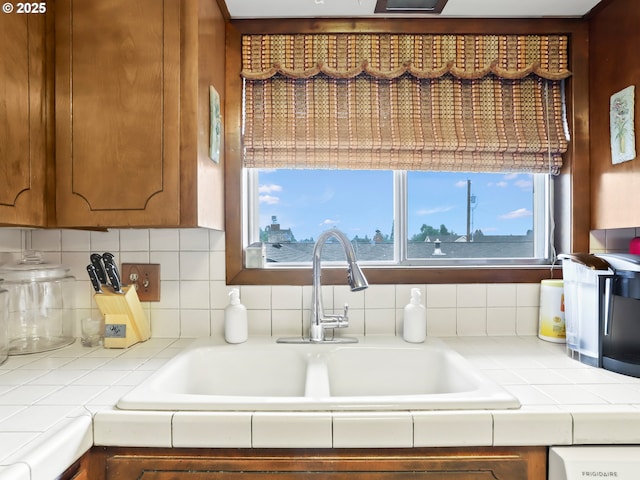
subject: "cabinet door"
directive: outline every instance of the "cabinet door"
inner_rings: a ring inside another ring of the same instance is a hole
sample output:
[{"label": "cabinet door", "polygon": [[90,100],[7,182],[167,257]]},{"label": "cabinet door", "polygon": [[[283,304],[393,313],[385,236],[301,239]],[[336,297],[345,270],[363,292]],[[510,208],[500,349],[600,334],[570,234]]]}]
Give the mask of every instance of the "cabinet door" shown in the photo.
[{"label": "cabinet door", "polygon": [[57,218],[59,226],[155,226],[178,225],[180,212],[180,131],[180,0],[61,0],[56,2],[56,104]]},{"label": "cabinet door", "polygon": [[45,46],[46,14],[19,14],[14,12],[0,14],[0,203],[0,224],[43,226],[46,220],[45,209],[46,143],[46,57]]},{"label": "cabinet door", "polygon": [[107,455],[105,466],[106,480],[295,480],[299,479],[312,480],[544,480],[546,473],[546,448],[517,448],[494,451],[490,449],[417,449],[409,451],[359,451],[355,453],[326,451],[282,453],[251,451],[215,452],[207,451],[197,452],[165,451],[156,455],[144,453]]}]

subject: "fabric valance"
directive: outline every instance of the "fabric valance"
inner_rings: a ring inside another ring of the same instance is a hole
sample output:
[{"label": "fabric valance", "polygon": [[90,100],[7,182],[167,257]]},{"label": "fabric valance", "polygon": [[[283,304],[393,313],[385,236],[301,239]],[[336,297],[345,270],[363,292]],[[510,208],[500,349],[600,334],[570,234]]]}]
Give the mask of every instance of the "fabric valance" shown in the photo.
[{"label": "fabric valance", "polygon": [[336,33],[332,34],[304,34],[244,35],[242,39],[242,76],[249,80],[265,80],[278,74],[291,78],[310,78],[320,74],[333,78],[353,78],[364,73],[376,78],[393,79],[408,74],[420,79],[433,79],[448,75],[462,79],[476,79],[491,75],[507,79],[521,79],[532,74],[548,80],[561,80],[572,75],[568,68],[568,37],[564,35],[484,35],[384,34]]}]

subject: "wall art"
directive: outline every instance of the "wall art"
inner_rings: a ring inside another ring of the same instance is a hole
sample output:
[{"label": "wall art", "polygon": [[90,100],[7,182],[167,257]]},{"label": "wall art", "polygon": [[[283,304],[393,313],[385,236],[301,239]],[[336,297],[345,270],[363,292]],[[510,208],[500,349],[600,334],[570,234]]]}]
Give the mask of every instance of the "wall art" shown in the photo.
[{"label": "wall art", "polygon": [[631,160],[636,157],[634,120],[635,86],[632,85],[612,95],[610,99],[610,136],[612,159],[613,165]]}]

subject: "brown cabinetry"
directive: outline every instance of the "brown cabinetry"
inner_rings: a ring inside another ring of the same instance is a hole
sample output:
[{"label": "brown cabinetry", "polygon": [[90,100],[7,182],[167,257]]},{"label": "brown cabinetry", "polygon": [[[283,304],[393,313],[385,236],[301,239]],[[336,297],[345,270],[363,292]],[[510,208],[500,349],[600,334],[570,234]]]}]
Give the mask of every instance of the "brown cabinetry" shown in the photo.
[{"label": "brown cabinetry", "polygon": [[222,167],[208,158],[209,104],[209,84],[224,89],[224,21],[215,0],[182,1],[178,0],[58,0],[56,4],[55,65],[57,227],[161,227],[202,226],[222,229]]},{"label": "brown cabinetry", "polygon": [[25,14],[13,13],[0,13],[0,225],[14,225],[41,226],[45,224],[47,216],[45,197],[47,158],[47,117],[50,113],[48,106],[49,96],[47,90],[48,67],[46,42],[50,13]]},{"label": "brown cabinetry", "polygon": [[105,480],[219,480],[233,478],[240,480],[292,480],[301,478],[323,480],[408,480],[412,479],[443,480],[544,480],[546,476],[546,448],[542,447],[527,448],[465,448],[370,450],[195,450],[93,448],[94,459],[91,477],[100,480],[104,471]]}]

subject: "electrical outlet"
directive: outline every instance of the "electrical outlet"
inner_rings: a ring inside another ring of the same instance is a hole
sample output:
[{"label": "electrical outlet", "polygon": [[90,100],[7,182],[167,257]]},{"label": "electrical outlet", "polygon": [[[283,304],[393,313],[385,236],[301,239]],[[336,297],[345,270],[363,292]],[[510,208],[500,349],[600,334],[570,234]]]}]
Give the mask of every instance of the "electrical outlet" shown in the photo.
[{"label": "electrical outlet", "polygon": [[121,268],[122,282],[128,285],[132,285],[137,291],[140,301],[152,301],[156,302],[160,301],[160,264],[144,264],[122,263]]}]

